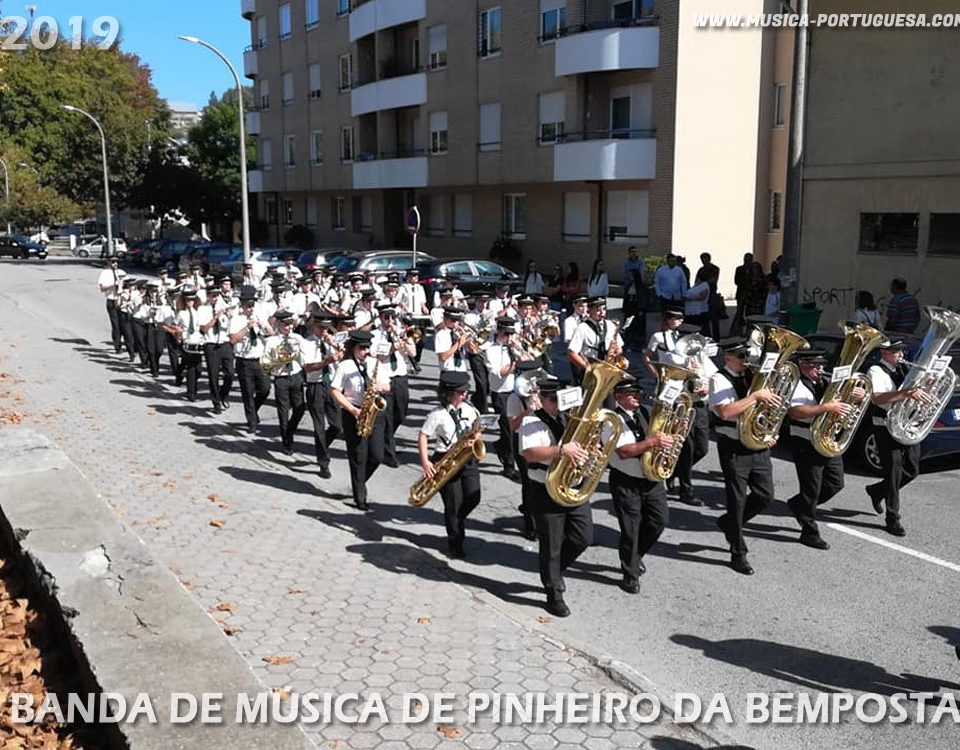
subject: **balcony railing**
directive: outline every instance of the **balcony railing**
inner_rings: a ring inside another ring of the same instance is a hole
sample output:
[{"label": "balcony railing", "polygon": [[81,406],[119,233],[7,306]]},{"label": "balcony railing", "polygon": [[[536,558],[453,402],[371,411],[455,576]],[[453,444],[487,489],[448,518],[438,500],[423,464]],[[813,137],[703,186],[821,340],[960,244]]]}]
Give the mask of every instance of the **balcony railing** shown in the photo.
[{"label": "balcony railing", "polygon": [[611,129],[609,130],[600,130],[581,132],[565,132],[557,135],[556,139],[556,143],[561,143],[596,140],[619,139],[643,139],[656,137],[656,129]]},{"label": "balcony railing", "polygon": [[629,18],[589,22],[579,24],[575,24],[561,28],[558,34],[549,36],[549,39],[598,30],[618,28],[629,28],[656,25],[659,21],[659,15],[646,15]]},{"label": "balcony railing", "polygon": [[357,161],[369,161],[408,158],[424,156],[428,153],[423,149],[400,149],[395,151],[384,151],[376,152],[362,151],[356,158]]},{"label": "balcony railing", "polygon": [[383,61],[380,66],[378,75],[369,75],[362,77],[358,77],[352,84],[351,88],[356,88],[380,81],[411,75],[422,72],[425,72],[426,68],[409,64],[399,64],[394,61]]}]

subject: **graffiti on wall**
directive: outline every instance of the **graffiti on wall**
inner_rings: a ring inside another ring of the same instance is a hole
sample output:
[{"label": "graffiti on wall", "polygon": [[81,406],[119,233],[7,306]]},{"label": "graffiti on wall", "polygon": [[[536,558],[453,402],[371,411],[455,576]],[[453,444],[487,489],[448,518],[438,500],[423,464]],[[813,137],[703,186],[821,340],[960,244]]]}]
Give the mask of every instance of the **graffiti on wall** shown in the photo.
[{"label": "graffiti on wall", "polygon": [[811,302],[820,305],[837,305],[846,307],[854,302],[854,287],[848,287],[843,288],[837,287],[826,287],[815,286],[811,287],[805,287],[802,291],[801,302]]}]

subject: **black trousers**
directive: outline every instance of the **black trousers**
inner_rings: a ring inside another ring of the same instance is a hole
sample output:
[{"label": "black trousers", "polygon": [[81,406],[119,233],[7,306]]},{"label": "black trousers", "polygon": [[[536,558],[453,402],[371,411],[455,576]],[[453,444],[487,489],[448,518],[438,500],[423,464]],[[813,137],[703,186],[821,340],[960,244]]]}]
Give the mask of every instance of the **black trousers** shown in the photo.
[{"label": "black trousers", "polygon": [[409,410],[409,402],[410,398],[408,377],[405,375],[392,377],[390,381],[390,394],[383,394],[387,397],[387,408],[384,415],[386,419],[385,430],[385,436],[384,457],[392,462],[396,462],[395,432],[403,425]]},{"label": "black trousers", "polygon": [[474,379],[474,390],[471,396],[471,403],[481,415],[486,413],[490,402],[489,383],[489,377],[484,356],[478,352],[478,354],[469,356],[469,363]]},{"label": "black trousers", "polygon": [[738,298],[736,301],[736,308],[734,317],[730,325],[728,336],[740,335],[741,332],[745,324],[746,310],[746,300]]},{"label": "black trousers", "polygon": [[570,508],[554,503],[547,492],[546,486],[532,478],[529,483],[528,503],[533,509],[538,532],[540,578],[548,596],[559,596],[566,588],[561,572],[574,561],[592,544],[593,538],[592,512],[589,503]]},{"label": "black trousers", "polygon": [[329,386],[325,384],[323,388],[325,395],[324,405],[326,421],[326,428],[325,443],[328,449],[335,439],[342,437],[342,411],[333,399],[331,395]]},{"label": "black trousers", "polygon": [[816,507],[832,499],[844,486],[844,472],[842,456],[827,459],[815,450],[810,440],[799,437],[793,437],[792,442],[794,462],[799,484],[799,492],[786,502],[796,518],[804,535],[814,536],[819,534],[816,518]]},{"label": "black trousers", "polygon": [[185,351],[182,354],[182,372],[186,381],[188,400],[195,401],[197,397],[197,389],[200,372],[202,364],[202,355],[198,353],[189,353]]},{"label": "black trousers", "polygon": [[106,302],[106,307],[111,329],[111,339],[114,349],[118,354],[122,348],[122,329],[119,317],[119,310],[115,300],[109,299]]},{"label": "black trousers", "polygon": [[124,346],[131,361],[135,355],[135,346],[133,329],[131,316],[127,313],[122,311],[118,311],[118,317]]},{"label": "black trousers", "polygon": [[875,431],[880,462],[884,472],[882,481],[872,487],[879,487],[881,495],[885,500],[887,523],[900,520],[900,490],[916,478],[919,473],[920,445],[906,446],[896,442],[885,427],[877,427]]},{"label": "black trousers", "polygon": [[709,448],[709,411],[705,403],[694,404],[694,418],[691,430],[678,457],[676,471],[681,499],[686,499],[693,496],[692,476],[692,468],[707,455]]},{"label": "black trousers", "polygon": [[134,341],[134,348],[142,366],[147,366],[148,362],[147,337],[147,325],[144,321],[130,317]]},{"label": "black trousers", "polygon": [[304,374],[301,372],[294,375],[274,377],[274,388],[281,439],[284,448],[292,447],[294,434],[306,410],[304,395]]},{"label": "black trousers", "polygon": [[148,324],[146,328],[146,338],[147,362],[150,371],[153,376],[159,376],[160,372],[160,362],[165,344],[165,333],[159,325],[155,324]]},{"label": "black trousers", "polygon": [[181,347],[175,336],[167,332],[164,332],[166,348],[171,369],[176,381],[176,386],[181,384],[183,375],[181,361]]},{"label": "black trousers", "polygon": [[579,367],[571,362],[571,373],[573,384],[578,386],[582,385],[582,383],[585,373],[585,369]]},{"label": "black trousers", "polygon": [[326,401],[329,396],[326,388],[322,381],[308,382],[306,386],[306,405],[313,424],[315,451],[318,467],[329,469],[330,459],[326,436],[327,431],[326,422]]},{"label": "black trousers", "polygon": [[507,415],[507,401],[510,393],[493,393],[494,407],[499,416],[499,421],[498,425],[499,435],[495,445],[496,454],[505,471],[514,469],[514,452],[513,443],[516,438],[510,427]]},{"label": "black trousers", "polygon": [[609,484],[615,511],[620,528],[619,553],[621,568],[625,575],[635,578],[639,577],[639,566],[642,558],[659,538],[667,524],[669,515],[666,490],[662,482],[653,483],[646,479],[633,477],[611,467],[609,475]]},{"label": "black trousers", "polygon": [[[439,491],[444,505],[444,517],[448,541],[452,547],[462,545],[465,535],[465,520],[478,505],[481,499],[481,491],[479,470],[476,461],[470,461],[459,473],[449,480],[447,484]],[[442,454],[437,454],[431,459],[435,463],[441,458]]]},{"label": "black trousers", "polygon": [[770,450],[750,451],[737,441],[721,436],[718,440],[719,459],[726,486],[726,513],[719,518],[729,529],[731,554],[745,554],[749,551],[743,535],[743,525],[757,515],[774,497],[774,489]]},{"label": "black trousers", "polygon": [[382,462],[384,454],[384,434],[386,421],[382,414],[376,418],[372,432],[368,438],[359,438],[356,419],[348,412],[342,411],[343,436],[347,446],[348,459],[352,493],[356,504],[364,507],[367,503],[367,494],[366,483],[373,475]]},{"label": "black trousers", "polygon": [[260,366],[258,359],[235,358],[235,362],[245,416],[248,427],[253,431],[259,426],[259,417],[258,412],[269,396],[271,388],[271,382],[269,377]]},{"label": "black trousers", "polygon": [[[204,355],[207,368],[208,387],[214,407],[221,406],[228,397],[231,389],[234,377],[234,353],[233,346],[228,342],[217,344],[204,343]],[[223,377],[221,382],[221,372]]]}]

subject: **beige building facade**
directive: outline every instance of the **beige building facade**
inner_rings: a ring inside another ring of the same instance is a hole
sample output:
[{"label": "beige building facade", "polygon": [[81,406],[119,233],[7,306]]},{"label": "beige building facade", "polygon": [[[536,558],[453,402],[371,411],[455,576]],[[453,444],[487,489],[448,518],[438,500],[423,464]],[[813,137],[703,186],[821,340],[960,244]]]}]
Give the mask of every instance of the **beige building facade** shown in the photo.
[{"label": "beige building facade", "polygon": [[[775,131],[764,122],[772,117],[776,39],[768,29],[726,43],[723,31],[692,32],[691,10],[703,0],[485,0],[475,3],[428,0],[241,0],[241,11],[251,24],[252,45],[244,54],[244,72],[254,83],[256,109],[248,115],[248,129],[259,138],[258,167],[250,176],[259,216],[267,222],[268,244],[279,245],[287,228],[304,224],[313,231],[316,245],[373,248],[405,246],[404,213],[416,203],[423,218],[418,248],[442,257],[486,256],[498,236],[511,240],[524,256],[546,267],[574,260],[585,275],[596,258],[603,257],[615,281],[629,245],[648,255],[682,252],[696,271],[700,251],[711,250],[728,287],[744,250],[772,257],[767,232],[769,172],[777,167]],[[724,88],[741,99],[702,102],[701,72],[717,64],[716,58],[690,63],[687,58],[733,56]],[[715,130],[720,119],[727,134],[748,130],[735,155],[724,145],[722,161],[708,151],[723,140]],[[751,81],[746,93],[737,90],[740,76]]]},{"label": "beige building facade", "polygon": [[[841,28],[811,31],[798,281],[798,299],[815,302],[823,309],[822,328],[852,315],[857,290],[871,291],[882,309],[893,277],[903,277],[922,303],[960,307],[960,114],[960,53],[958,29]],[[844,1],[835,3],[811,2],[811,12],[852,13],[902,13],[903,5],[892,0]],[[908,9],[912,13],[950,13],[958,10],[955,3],[918,0]]]}]

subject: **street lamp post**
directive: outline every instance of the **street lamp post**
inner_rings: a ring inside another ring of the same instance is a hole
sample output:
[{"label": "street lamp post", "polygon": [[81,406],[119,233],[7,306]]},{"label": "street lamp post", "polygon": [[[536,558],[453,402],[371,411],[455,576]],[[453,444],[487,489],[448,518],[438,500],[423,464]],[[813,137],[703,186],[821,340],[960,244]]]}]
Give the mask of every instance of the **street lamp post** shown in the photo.
[{"label": "street lamp post", "polygon": [[84,110],[70,105],[60,105],[65,111],[75,112],[83,115],[93,122],[97,129],[101,139],[105,203],[107,238],[107,250],[106,254],[108,257],[113,254],[114,246],[113,242],[112,227],[109,184],[109,177],[105,134],[101,125],[97,119],[92,115]]},{"label": "street lamp post", "polygon": [[236,86],[239,121],[241,195],[243,255],[244,263],[248,263],[250,259],[250,239],[246,143],[242,85],[241,80],[235,68],[223,53],[209,43],[194,36],[180,35],[180,39],[188,42],[195,43],[207,48],[215,54],[226,64],[233,76]]},{"label": "street lamp post", "polygon": [[4,159],[0,158],[0,167],[1,165],[4,173],[5,199],[5,211],[7,215],[6,230],[9,236],[11,233],[11,225],[9,220],[10,198],[9,178],[7,165]]}]

